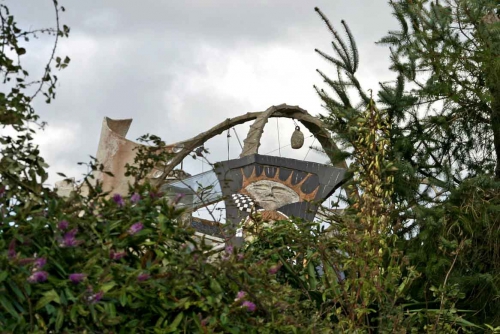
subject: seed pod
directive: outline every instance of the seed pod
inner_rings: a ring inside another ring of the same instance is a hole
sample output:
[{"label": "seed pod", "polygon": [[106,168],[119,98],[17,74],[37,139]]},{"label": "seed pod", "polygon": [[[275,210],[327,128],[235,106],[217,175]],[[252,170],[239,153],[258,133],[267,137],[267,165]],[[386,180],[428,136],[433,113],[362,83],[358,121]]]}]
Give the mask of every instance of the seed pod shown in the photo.
[{"label": "seed pod", "polygon": [[294,149],[299,149],[303,146],[304,142],[304,136],[302,132],[300,130],[299,126],[296,126],[294,131],[291,137],[291,147]]}]

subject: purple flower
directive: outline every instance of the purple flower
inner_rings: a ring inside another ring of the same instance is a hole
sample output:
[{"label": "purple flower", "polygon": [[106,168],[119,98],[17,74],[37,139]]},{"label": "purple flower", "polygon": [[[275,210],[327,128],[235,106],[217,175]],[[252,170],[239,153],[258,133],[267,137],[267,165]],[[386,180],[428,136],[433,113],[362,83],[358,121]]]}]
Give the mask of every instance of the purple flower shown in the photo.
[{"label": "purple flower", "polygon": [[83,242],[84,241],[78,240],[75,238],[76,234],[79,231],[76,228],[66,233],[62,239],[60,241],[60,247],[73,247],[77,246]]},{"label": "purple flower", "polygon": [[72,283],[77,284],[81,282],[85,279],[87,275],[82,273],[74,273],[69,275],[69,281],[70,279]]},{"label": "purple flower", "polygon": [[244,258],[244,254],[240,253],[237,255],[237,259],[240,261],[242,261]]},{"label": "purple flower", "polygon": [[92,304],[94,304],[100,301],[102,298],[104,294],[104,292],[102,291],[97,292],[99,293],[92,294],[92,295],[88,297],[88,302]]},{"label": "purple flower", "polygon": [[30,283],[37,283],[46,281],[48,277],[48,273],[44,271],[36,271],[29,277],[28,277],[27,281]]},{"label": "purple flower", "polygon": [[185,194],[184,194],[178,193],[180,194],[176,194],[176,195],[173,202],[174,205],[179,203],[182,198],[185,197]]},{"label": "purple flower", "polygon": [[15,247],[16,245],[15,239],[11,239],[13,240],[9,243],[8,252],[8,258],[11,259],[15,258],[17,254],[16,253]]},{"label": "purple flower", "polygon": [[143,229],[144,226],[143,226],[142,222],[138,222],[134,224],[129,228],[128,232],[130,235],[134,235]]},{"label": "purple flower", "polygon": [[154,199],[162,197],[164,194],[163,192],[157,191],[159,192],[151,191],[149,194],[150,198],[154,200]]},{"label": "purple flower", "polygon": [[116,252],[113,250],[111,250],[110,253],[110,259],[115,260],[119,260],[126,256],[126,252],[122,251],[123,252]]},{"label": "purple flower", "polygon": [[270,268],[269,267],[268,273],[272,275],[276,274],[280,269],[282,265],[280,264],[278,264],[274,266]]},{"label": "purple flower", "polygon": [[115,194],[112,198],[112,199],[119,207],[123,207],[125,204],[125,203],[121,195],[119,194]]},{"label": "purple flower", "polygon": [[68,228],[69,224],[66,220],[64,220],[60,221],[57,225],[57,228],[61,230],[66,230]]},{"label": "purple flower", "polygon": [[79,229],[75,228],[71,230],[65,234],[65,236],[70,237],[75,237],[78,231],[78,230]]},{"label": "purple flower", "polygon": [[228,254],[232,254],[233,253],[234,247],[231,245],[227,245],[225,248],[225,252]]},{"label": "purple flower", "polygon": [[247,309],[248,312],[252,312],[256,310],[256,305],[253,303],[249,301],[245,301],[242,303],[242,307]]},{"label": "purple flower", "polygon": [[146,273],[141,273],[143,274],[139,274],[137,278],[138,281],[141,282],[148,280],[150,277],[150,275]]},{"label": "purple flower", "polygon": [[36,270],[41,269],[44,265],[45,267],[46,262],[47,262],[46,258],[41,257],[34,260],[34,267]]},{"label": "purple flower", "polygon": [[140,195],[138,193],[134,193],[131,197],[130,200],[133,204],[138,203],[141,199]]},{"label": "purple flower", "polygon": [[235,301],[241,300],[242,299],[246,296],[246,292],[242,291],[239,291],[237,294],[237,295],[235,299]]}]

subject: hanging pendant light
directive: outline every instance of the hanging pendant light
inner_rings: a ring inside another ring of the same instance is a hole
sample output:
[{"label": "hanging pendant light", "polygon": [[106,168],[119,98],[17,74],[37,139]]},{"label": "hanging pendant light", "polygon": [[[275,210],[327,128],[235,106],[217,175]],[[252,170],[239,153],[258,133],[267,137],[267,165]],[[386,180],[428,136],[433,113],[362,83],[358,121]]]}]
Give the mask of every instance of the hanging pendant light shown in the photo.
[{"label": "hanging pendant light", "polygon": [[303,146],[304,142],[304,136],[302,132],[300,131],[300,127],[298,126],[296,126],[294,131],[291,137],[291,147],[294,149],[299,149]]}]

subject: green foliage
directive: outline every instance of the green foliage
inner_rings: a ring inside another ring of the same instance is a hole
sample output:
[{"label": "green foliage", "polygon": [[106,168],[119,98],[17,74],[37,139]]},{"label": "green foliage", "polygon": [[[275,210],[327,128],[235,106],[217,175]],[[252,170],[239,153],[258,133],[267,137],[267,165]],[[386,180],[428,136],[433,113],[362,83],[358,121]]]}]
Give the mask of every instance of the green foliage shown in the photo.
[{"label": "green foliage", "polygon": [[[495,163],[495,157],[488,153],[494,150],[499,155],[499,128],[498,108],[500,101],[498,80],[500,73],[498,63],[500,56],[500,22],[497,16],[498,2],[494,0],[467,0],[437,1],[421,0],[417,1],[402,0],[391,2],[394,13],[402,29],[398,31],[392,31],[378,42],[391,47],[392,69],[415,85],[414,96],[419,99],[419,104],[427,104],[430,116],[422,118],[424,122],[435,119],[434,126],[425,131],[436,144],[429,147],[439,164],[454,165],[455,178],[461,179],[461,174],[465,169],[470,176],[480,173],[492,173]],[[445,162],[444,157],[451,161]]]},{"label": "green foliage", "polygon": [[[409,255],[422,274],[421,281],[416,284],[425,285],[432,284],[437,286],[444,276],[448,276],[448,281],[458,287],[464,298],[456,303],[459,309],[469,309],[476,312],[469,318],[478,323],[485,323],[498,324],[500,320],[499,316],[500,276],[500,265],[499,248],[495,246],[500,238],[500,223],[498,217],[500,194],[500,184],[489,177],[481,176],[466,181],[449,195],[449,200],[435,208],[419,211],[420,231],[417,237],[408,244],[410,250]],[[454,268],[448,275],[448,267],[453,264]],[[421,289],[418,293],[426,292]]]},{"label": "green foliage", "polygon": [[[47,206],[42,214],[23,221],[14,218],[2,227],[2,308],[0,323],[4,330],[23,333],[28,332],[64,331],[139,332],[241,332],[258,328],[270,330],[293,328],[306,332],[309,326],[317,326],[297,315],[297,306],[293,303],[298,293],[279,284],[266,272],[270,261],[262,254],[263,260],[256,264],[251,253],[243,255],[227,247],[223,260],[214,258],[210,248],[193,236],[194,231],[184,229],[176,225],[176,218],[182,213],[165,199],[158,197],[154,190],[146,187],[137,189],[141,195],[130,198],[115,196],[111,199],[100,196],[88,199],[76,195],[66,202],[61,199],[47,199]],[[255,303],[256,310],[251,312],[243,305],[245,301]],[[239,291],[245,291],[246,297],[235,300]],[[46,259],[46,265],[37,265],[39,259]],[[36,279],[45,272],[48,278]]]},{"label": "green foliage", "polygon": [[[500,43],[498,1],[491,0],[441,1],[401,1],[390,2],[400,26],[400,30],[391,32],[379,42],[391,48],[392,70],[417,88],[408,93],[416,99],[405,116],[411,119],[400,123],[406,130],[405,136],[413,143],[413,148],[401,150],[395,144],[395,155],[403,157],[417,168],[415,178],[428,187],[424,196],[415,200],[407,230],[416,232],[416,238],[402,245],[422,275],[418,290],[413,292],[422,299],[432,292],[427,289],[431,285],[438,286],[447,283],[457,287],[465,299],[456,302],[457,307],[475,311],[467,318],[478,323],[500,324],[498,299],[500,284],[499,260],[497,252],[499,239],[497,216],[498,181],[490,179],[492,175],[500,177],[500,113],[499,76]],[[381,101],[393,108],[397,103],[380,93]]]},{"label": "green foliage", "polygon": [[[422,330],[448,331],[459,325],[471,327],[472,322],[498,326],[499,259],[496,253],[499,240],[496,212],[496,197],[497,181],[491,180],[498,155],[496,103],[500,100],[497,86],[499,74],[498,23],[498,2],[483,0],[457,1],[425,1],[402,0],[389,2],[402,29],[390,33],[380,41],[391,47],[392,69],[398,74],[395,83],[381,83],[377,102],[384,107],[384,117],[388,128],[386,153],[379,159],[391,162],[394,169],[389,224],[392,228],[390,232],[398,236],[396,245],[418,274],[410,290],[409,312]],[[354,92],[364,102],[363,90],[355,77],[355,68],[350,66],[346,54],[357,54],[355,42],[347,30],[349,43],[343,43],[340,36],[334,32],[334,44],[348,46],[344,51],[334,47],[337,59],[319,51],[321,56],[334,65],[337,73],[336,81],[319,72],[331,92],[315,87],[329,114],[322,119],[343,144],[344,153],[338,155],[355,160],[359,150],[357,143],[359,136],[355,123],[362,110],[350,93]],[[345,199],[352,209],[358,195],[352,190]],[[324,14],[317,10],[330,31],[334,30]],[[452,315],[461,314],[461,318],[452,320]],[[445,317],[446,325],[440,323]],[[496,156],[490,153],[496,149]]]}]

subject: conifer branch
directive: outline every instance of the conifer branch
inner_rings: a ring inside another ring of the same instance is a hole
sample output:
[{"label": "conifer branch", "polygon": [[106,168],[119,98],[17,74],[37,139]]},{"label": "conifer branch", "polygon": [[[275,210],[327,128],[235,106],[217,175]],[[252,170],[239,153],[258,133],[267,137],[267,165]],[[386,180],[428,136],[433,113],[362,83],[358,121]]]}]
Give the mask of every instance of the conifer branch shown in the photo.
[{"label": "conifer branch", "polygon": [[343,59],[342,54],[343,53],[347,61],[346,64],[351,70],[353,67],[352,60],[349,54],[348,48],[347,47],[338,33],[333,27],[328,19],[321,11],[318,7],[315,7],[315,10],[320,16],[327,26],[329,30],[333,35],[335,39],[339,44],[342,50],[342,51],[332,42],[332,44],[339,54]]},{"label": "conifer branch", "polygon": [[359,56],[357,46],[355,42],[354,38],[347,24],[343,19],[341,22],[345,29],[349,39],[350,45],[352,51],[353,65],[353,69],[352,73],[356,72],[359,65]]}]

